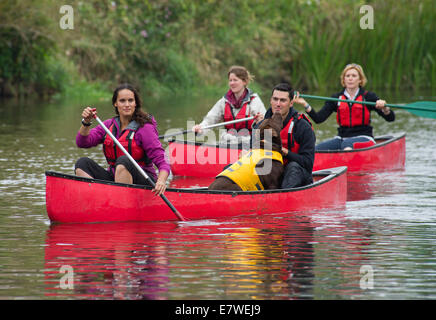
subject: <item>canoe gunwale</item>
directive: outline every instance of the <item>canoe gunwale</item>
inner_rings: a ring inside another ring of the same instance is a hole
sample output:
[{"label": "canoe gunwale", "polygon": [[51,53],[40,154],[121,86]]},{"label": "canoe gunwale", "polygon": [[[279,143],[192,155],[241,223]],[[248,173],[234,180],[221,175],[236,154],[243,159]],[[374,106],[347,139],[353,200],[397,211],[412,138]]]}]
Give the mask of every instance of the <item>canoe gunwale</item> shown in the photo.
[{"label": "canoe gunwale", "polygon": [[[349,150],[321,150],[315,152],[317,153],[348,153],[359,152],[379,148],[384,146],[395,141],[403,138],[407,134],[403,132],[387,135],[379,136],[374,137],[375,140],[386,140],[369,147]],[[173,138],[168,140],[168,143],[175,143],[188,144],[197,146],[201,146],[220,149],[221,148],[240,150],[243,148],[232,144],[222,145],[218,144],[206,143],[196,141],[178,140]]]},{"label": "canoe gunwale", "polygon": [[[335,178],[346,173],[347,171],[347,166],[338,167],[320,170],[313,172],[313,176],[323,176],[325,177],[311,184],[302,187],[285,189],[277,189],[258,191],[220,191],[208,190],[203,187],[190,189],[184,188],[167,188],[165,192],[186,193],[213,194],[234,195],[232,196],[243,195],[265,194],[276,193],[284,193],[297,192],[303,190],[315,188],[330,181]],[[151,186],[129,184],[119,183],[111,181],[101,180],[60,173],[52,171],[45,171],[46,178],[48,176],[89,183],[95,183],[138,189],[145,189],[152,190]]]},{"label": "canoe gunwale", "polygon": [[374,137],[374,140],[386,140],[384,141],[376,144],[369,147],[347,150],[319,150],[315,152],[317,153],[349,153],[358,152],[375,149],[379,148],[398,140],[402,139],[406,134],[405,132],[401,132],[396,134],[379,136]]}]

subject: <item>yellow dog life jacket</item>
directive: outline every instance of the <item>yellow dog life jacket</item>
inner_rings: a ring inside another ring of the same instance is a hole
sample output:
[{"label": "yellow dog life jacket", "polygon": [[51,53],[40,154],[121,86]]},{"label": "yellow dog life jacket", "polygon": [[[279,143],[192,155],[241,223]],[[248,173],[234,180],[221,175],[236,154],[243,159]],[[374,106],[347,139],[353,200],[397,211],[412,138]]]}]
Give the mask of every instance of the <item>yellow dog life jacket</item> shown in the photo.
[{"label": "yellow dog life jacket", "polygon": [[249,191],[264,190],[264,186],[262,184],[256,171],[256,166],[261,160],[266,159],[270,159],[280,161],[283,165],[283,160],[282,156],[279,152],[275,151],[271,151],[262,149],[254,149],[242,157],[236,162],[229,167],[218,175],[217,177],[224,176],[228,178],[238,185],[243,191]]}]

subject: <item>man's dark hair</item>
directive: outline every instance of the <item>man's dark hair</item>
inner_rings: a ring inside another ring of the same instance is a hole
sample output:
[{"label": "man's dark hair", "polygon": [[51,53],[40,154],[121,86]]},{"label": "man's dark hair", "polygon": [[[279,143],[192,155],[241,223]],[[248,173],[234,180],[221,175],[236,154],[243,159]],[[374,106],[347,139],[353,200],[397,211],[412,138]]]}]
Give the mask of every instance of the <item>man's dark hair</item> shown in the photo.
[{"label": "man's dark hair", "polygon": [[273,88],[272,93],[272,95],[275,90],[281,91],[288,92],[289,97],[292,101],[292,99],[294,95],[293,89],[289,83],[287,83],[283,82],[278,84]]}]

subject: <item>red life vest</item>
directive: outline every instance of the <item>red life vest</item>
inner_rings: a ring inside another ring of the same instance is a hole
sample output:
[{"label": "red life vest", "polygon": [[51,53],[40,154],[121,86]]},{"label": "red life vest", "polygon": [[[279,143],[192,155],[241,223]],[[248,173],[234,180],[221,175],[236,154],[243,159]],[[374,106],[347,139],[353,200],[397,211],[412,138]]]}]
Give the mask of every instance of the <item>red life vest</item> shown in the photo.
[{"label": "red life vest", "polygon": [[[229,101],[226,100],[224,111],[224,120],[225,122],[244,118],[249,117],[249,105],[251,102],[255,97],[253,94],[251,97],[244,102],[243,103],[236,116],[236,118],[234,115]],[[251,128],[254,121],[255,120],[248,120],[250,121],[245,121],[233,124],[227,125],[225,127],[227,130],[234,129],[236,130],[247,129],[251,132]]]},{"label": "red life vest", "polygon": [[[139,126],[133,126],[134,128],[127,127],[121,134],[121,136],[117,139],[120,143],[140,166],[143,167],[151,163],[151,160],[147,156],[145,152],[142,148],[138,146],[134,138],[135,133]],[[104,139],[103,146],[103,152],[109,165],[114,166],[117,158],[125,154],[121,150],[114,142],[110,136],[106,134]],[[114,122],[109,129],[116,138],[117,135],[117,127]]]},{"label": "red life vest", "polygon": [[[337,117],[337,122],[339,126],[346,127],[350,127],[361,126],[370,124],[370,111],[365,105],[361,104],[353,103],[355,104],[344,102],[338,102]],[[358,101],[364,101],[364,95],[359,95],[353,100]],[[349,100],[345,95],[341,95],[339,99]]]},{"label": "red life vest", "polygon": [[282,145],[286,148],[291,152],[298,153],[299,147],[300,147],[299,143],[295,141],[293,133],[294,125],[295,127],[296,122],[302,119],[306,120],[311,126],[313,131],[313,129],[312,125],[308,117],[304,114],[298,114],[297,112],[296,116],[292,117],[284,128],[281,130],[280,135],[282,141]]}]

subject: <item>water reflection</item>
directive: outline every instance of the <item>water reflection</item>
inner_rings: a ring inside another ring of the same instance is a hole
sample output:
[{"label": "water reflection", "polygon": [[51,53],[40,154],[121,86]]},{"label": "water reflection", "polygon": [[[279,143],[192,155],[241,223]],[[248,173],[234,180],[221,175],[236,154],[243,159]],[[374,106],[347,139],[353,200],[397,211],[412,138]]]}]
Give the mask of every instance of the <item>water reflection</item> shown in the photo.
[{"label": "water reflection", "polygon": [[406,180],[405,174],[405,170],[398,170],[394,171],[360,174],[354,173],[347,173],[347,201],[353,201],[368,200],[378,195],[385,195],[404,193]]},{"label": "water reflection", "polygon": [[[45,255],[46,296],[61,297],[112,299],[160,299],[183,298],[190,294],[195,298],[217,298],[217,291],[222,298],[281,299],[312,297],[314,256],[313,239],[314,228],[309,218],[303,216],[293,219],[284,219],[284,216],[271,216],[265,219],[241,218],[234,221],[219,222],[213,221],[202,221],[183,223],[127,223],[52,225],[47,233]],[[74,277],[74,289],[62,289],[62,283],[65,283],[64,273],[59,272],[64,265],[72,268]]]},{"label": "water reflection", "polygon": [[[298,299],[365,298],[367,293],[360,288],[360,268],[364,265],[375,266],[374,252],[378,239],[385,231],[367,222],[345,219],[344,212],[320,211],[296,215],[284,214],[259,217],[247,216],[224,221],[216,220],[206,220],[172,223],[163,222],[147,223],[76,224],[51,226],[47,233],[45,253],[45,295],[51,297],[82,299],[267,299]],[[61,289],[64,274],[60,272],[62,266],[70,266],[74,273],[74,288]]]},{"label": "water reflection", "polygon": [[[175,229],[177,225],[168,223],[160,224],[115,223],[111,224],[85,224],[57,225],[51,226],[47,233],[45,257],[46,296],[70,296],[90,298],[129,299],[160,299],[164,297],[167,290],[169,269],[168,264],[168,243],[165,239],[168,233]],[[68,266],[72,268],[74,277],[74,290],[62,289],[61,283],[63,274],[59,272],[62,266]]]}]

